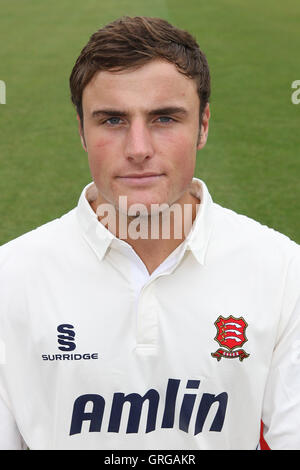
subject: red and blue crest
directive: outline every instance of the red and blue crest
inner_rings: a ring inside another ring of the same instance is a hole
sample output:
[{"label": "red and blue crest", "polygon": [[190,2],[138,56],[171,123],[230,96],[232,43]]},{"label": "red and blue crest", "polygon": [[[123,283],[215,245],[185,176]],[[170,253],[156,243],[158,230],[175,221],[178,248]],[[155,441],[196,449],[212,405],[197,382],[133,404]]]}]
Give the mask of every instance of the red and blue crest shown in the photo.
[{"label": "red and blue crest", "polygon": [[215,352],[210,354],[214,357],[219,361],[220,361],[222,357],[227,358],[236,358],[238,357],[241,362],[250,355],[241,348],[247,340],[246,333],[246,329],[248,325],[242,316],[238,318],[231,315],[225,318],[221,314],[214,324],[215,324],[217,331],[216,337],[214,339],[218,342],[221,347]]}]

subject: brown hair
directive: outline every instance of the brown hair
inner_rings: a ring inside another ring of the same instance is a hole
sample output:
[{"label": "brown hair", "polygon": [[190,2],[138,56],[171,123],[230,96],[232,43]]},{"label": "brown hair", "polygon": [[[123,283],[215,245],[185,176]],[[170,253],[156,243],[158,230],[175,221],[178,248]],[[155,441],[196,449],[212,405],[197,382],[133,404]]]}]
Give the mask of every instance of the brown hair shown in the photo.
[{"label": "brown hair", "polygon": [[118,71],[141,66],[153,59],[162,58],[176,65],[178,71],[195,80],[197,85],[197,90],[200,100],[200,124],[202,119],[202,115],[210,96],[210,76],[209,69],[205,55],[200,49],[195,39],[186,31],[176,28],[163,19],[138,16],[132,17],[124,16],[105,26],[93,34],[87,44],[82,50],[73,68],[70,78],[71,99],[76,108],[83,126],[82,94],[84,89],[96,72],[101,70]]}]

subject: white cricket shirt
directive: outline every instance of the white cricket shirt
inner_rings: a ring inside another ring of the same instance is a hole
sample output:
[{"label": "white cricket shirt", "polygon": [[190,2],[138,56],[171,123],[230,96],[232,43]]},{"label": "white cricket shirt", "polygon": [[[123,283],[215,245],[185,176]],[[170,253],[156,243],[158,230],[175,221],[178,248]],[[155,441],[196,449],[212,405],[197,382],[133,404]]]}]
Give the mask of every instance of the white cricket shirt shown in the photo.
[{"label": "white cricket shirt", "polygon": [[93,198],[93,184],[84,188],[77,207],[65,215],[2,246],[0,254],[0,448],[57,449],[254,449],[258,446],[261,418],[265,425],[265,438],[271,449],[300,449],[300,247],[285,236],[249,218],[224,208],[213,202],[204,182],[194,179],[192,192],[202,201],[190,235],[150,276],[143,263],[129,245],[117,239],[99,222],[85,197]]}]

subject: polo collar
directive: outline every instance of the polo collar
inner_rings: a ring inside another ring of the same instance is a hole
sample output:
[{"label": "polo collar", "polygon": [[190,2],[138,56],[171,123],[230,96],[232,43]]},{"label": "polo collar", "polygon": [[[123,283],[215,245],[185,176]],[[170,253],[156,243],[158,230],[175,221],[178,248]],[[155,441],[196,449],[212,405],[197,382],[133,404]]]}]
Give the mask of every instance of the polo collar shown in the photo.
[{"label": "polo collar", "polygon": [[98,219],[96,214],[90,205],[89,201],[92,201],[96,198],[97,192],[96,188],[93,182],[85,186],[80,196],[77,208],[77,218],[84,237],[87,242],[98,256],[99,260],[103,259],[111,243],[116,237],[108,230],[104,226]]},{"label": "polo collar", "polygon": [[[95,199],[97,195],[97,191],[93,182],[85,186],[80,196],[76,212],[80,228],[84,237],[87,242],[95,252],[99,260],[103,259],[112,242],[124,244],[124,240],[120,240],[107,229],[104,226],[98,219],[97,215],[91,207],[89,202]],[[193,178],[191,186],[191,194],[198,198],[200,202],[196,218],[192,228],[185,241],[185,249],[191,251],[198,262],[203,266],[205,262],[205,258],[212,229],[213,201],[204,182],[197,178]]]},{"label": "polo collar", "polygon": [[186,239],[187,244],[185,249],[189,249],[193,254],[199,263],[203,265],[205,264],[205,258],[213,226],[213,201],[206,185],[203,181],[197,178],[193,178],[191,189],[191,194],[198,198],[200,202],[196,218],[194,221],[192,228]]}]

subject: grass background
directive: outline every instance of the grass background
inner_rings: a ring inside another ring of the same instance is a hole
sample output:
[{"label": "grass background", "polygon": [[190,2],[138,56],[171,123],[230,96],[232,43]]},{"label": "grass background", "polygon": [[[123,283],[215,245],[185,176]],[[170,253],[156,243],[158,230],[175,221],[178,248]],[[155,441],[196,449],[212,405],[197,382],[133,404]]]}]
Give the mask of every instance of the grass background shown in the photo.
[{"label": "grass background", "polygon": [[49,2],[41,0],[0,0],[0,79],[6,82],[6,104],[0,107],[0,245],[44,223],[62,215],[76,205],[82,188],[91,180],[86,154],[81,148],[75,115],[69,96],[68,79],[75,60],[93,32],[105,24],[123,15],[159,16],[184,29],[188,29],[197,39],[208,58],[212,77],[211,119],[208,143],[198,155],[196,175],[205,181],[215,202],[244,214],[280,231],[300,244],[300,187],[299,182],[300,106],[291,103],[292,82],[300,78],[299,52],[300,48],[300,0],[251,0],[222,0],[207,2],[200,0],[108,0],[53,0]]}]

